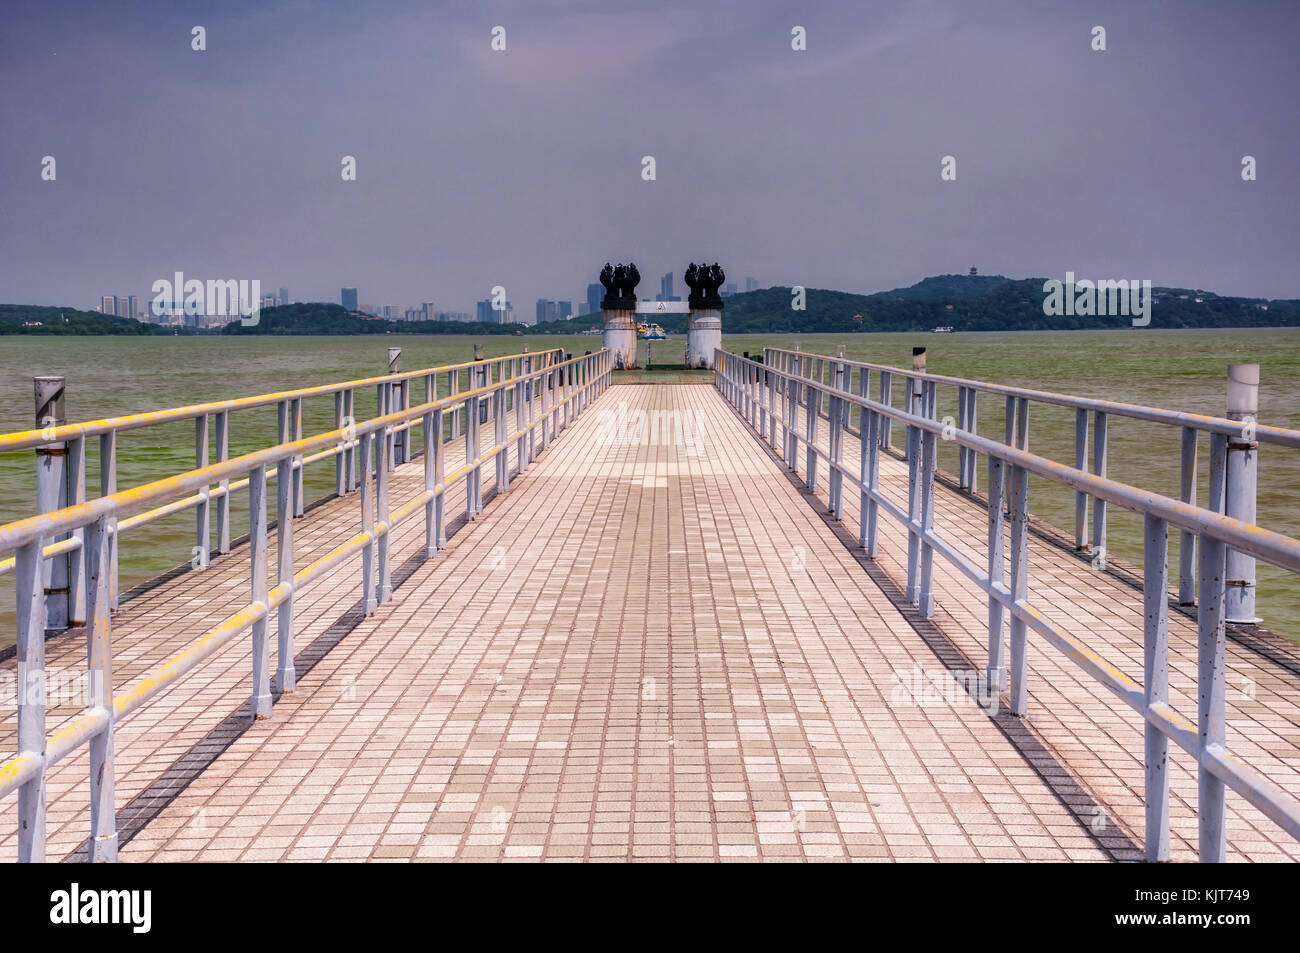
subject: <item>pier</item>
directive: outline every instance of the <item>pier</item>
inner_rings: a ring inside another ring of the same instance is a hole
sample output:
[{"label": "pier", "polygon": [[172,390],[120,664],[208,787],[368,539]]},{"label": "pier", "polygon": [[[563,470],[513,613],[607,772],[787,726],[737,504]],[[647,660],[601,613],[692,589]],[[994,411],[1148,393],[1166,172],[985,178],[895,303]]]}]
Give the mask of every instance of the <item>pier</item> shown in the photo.
[{"label": "pier", "polygon": [[[916,860],[1245,861],[1300,860],[1300,647],[1253,626],[1254,560],[1300,572],[1300,542],[1253,524],[1255,455],[1300,449],[1300,433],[1255,422],[1248,369],[1233,377],[1228,417],[1218,418],[967,381],[909,368],[773,349],[751,358],[716,349],[704,382],[620,385],[612,352],[518,354],[299,390],[77,425],[50,411],[38,430],[0,436],[0,452],[34,453],[41,512],[0,527],[0,571],[15,575],[18,624],[0,724],[0,860]],[[1106,422],[1119,414],[1180,430],[1184,492],[1174,500],[1106,477]],[[196,512],[192,562],[124,596],[115,567],[132,527],[186,508]],[[196,467],[135,488],[115,485],[117,435],[175,420],[195,420]],[[1030,408],[1041,402],[1076,410],[1078,456],[1063,463],[1032,453]],[[1142,512],[1148,532],[1145,564],[1128,567],[1106,553],[1107,508]],[[1032,518],[1029,474],[1077,494],[1076,525],[1062,529]],[[229,429],[254,412],[277,414],[277,443],[231,458]],[[304,436],[302,404],[333,401],[336,428]],[[334,493],[308,502],[301,477],[306,467],[334,467]],[[85,698],[50,698],[51,673],[85,672]],[[86,446],[99,440],[100,496],[86,494]],[[960,419],[947,424],[936,416],[938,388],[957,392]],[[939,441],[960,447],[957,473],[937,469]],[[356,419],[355,393],[375,388],[377,416]],[[232,494],[249,499],[249,526],[230,526]],[[1210,454],[1210,486],[1196,487],[1196,454]],[[1180,564],[1168,566],[1169,535],[1181,533]]]}]

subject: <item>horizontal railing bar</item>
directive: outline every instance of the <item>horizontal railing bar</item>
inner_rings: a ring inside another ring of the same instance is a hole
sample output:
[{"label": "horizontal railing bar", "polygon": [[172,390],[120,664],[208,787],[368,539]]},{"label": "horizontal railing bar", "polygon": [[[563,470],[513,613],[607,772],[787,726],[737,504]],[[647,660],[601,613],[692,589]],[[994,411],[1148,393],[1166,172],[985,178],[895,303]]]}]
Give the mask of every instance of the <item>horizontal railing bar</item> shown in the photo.
[{"label": "horizontal railing bar", "polygon": [[[803,444],[828,461],[830,471],[840,473],[899,522],[928,543],[1016,618],[1039,634],[1102,685],[1116,694],[1155,728],[1193,756],[1205,770],[1215,775],[1295,838],[1300,839],[1300,801],[1226,751],[1221,745],[1204,745],[1197,726],[1173,711],[1164,700],[1147,705],[1144,687],[1064,631],[1059,630],[1024,599],[1013,599],[1009,588],[1001,582],[990,583],[988,575],[967,561],[955,548],[924,527],[848,471],[848,464],[835,461],[808,442],[806,433],[783,422],[783,426],[794,438],[794,449]],[[1069,468],[990,441],[979,439],[964,431],[947,431],[946,438],[1052,479]],[[933,433],[946,431],[929,419],[897,411],[888,406],[809,380],[808,384],[846,402]],[[1134,490],[1138,498],[1154,508],[1178,502],[1116,483],[1103,497],[1133,510],[1115,489]],[[1242,530],[1278,538],[1291,545],[1296,541],[1241,522],[1219,518],[1211,522],[1228,535]],[[725,359],[765,370],[779,381],[808,380],[722,351]],[[868,365],[907,377],[917,376],[895,368]],[[1214,539],[1214,533],[1197,523],[1198,531]],[[991,500],[989,506],[1000,506],[999,500]],[[797,454],[788,462],[796,467]],[[805,352],[785,352],[807,357]],[[1052,464],[1045,469],[1039,463]]]},{"label": "horizontal railing bar", "polygon": [[[391,382],[398,382],[437,373],[456,371],[524,357],[563,353],[563,349],[555,348],[543,351],[522,353],[344,382],[173,408],[42,429],[0,434],[0,453],[32,448],[46,444],[190,419],[208,414],[251,409],[276,404],[282,401],[329,395],[342,391]],[[545,370],[561,366],[564,362],[557,362]],[[471,392],[459,392],[457,396],[461,398]]]},{"label": "horizontal railing bar", "polygon": [[[451,398],[436,400],[308,438],[288,442],[73,506],[0,526],[0,540],[31,537],[22,558],[38,562],[43,553],[33,551],[47,534],[59,533],[58,526],[97,524],[86,534],[98,554],[113,530],[109,520],[124,511],[197,488],[200,492],[139,515],[150,519],[228,495],[242,485],[251,487],[253,601],[136,680],[126,691],[101,700],[51,734],[44,733],[44,711],[39,712],[43,751],[23,750],[0,764],[0,798],[42,776],[49,766],[102,733],[109,732],[109,761],[96,768],[96,751],[92,744],[91,860],[116,860],[113,816],[111,748],[113,725],[161,694],[247,629],[253,631],[253,678],[258,686],[268,664],[267,625],[273,611],[278,610],[280,668],[274,677],[282,692],[293,690],[293,594],[346,559],[362,553],[366,612],[374,611],[371,547],[379,543],[381,602],[392,597],[387,565],[389,538],[396,527],[419,513],[434,520],[432,509],[458,479],[479,471],[485,460],[497,459],[498,491],[509,487],[509,444],[519,439],[518,473],[522,475],[527,462],[522,441],[540,426],[545,436],[547,416],[564,408],[565,427],[584,409],[594,387],[608,384],[607,352],[601,351],[516,376],[487,383]],[[364,530],[298,571],[292,572],[290,518],[294,492],[302,493],[301,484],[285,487],[289,474],[300,474],[306,465],[358,445],[363,449],[361,499]],[[543,405],[548,387],[557,389],[553,408],[487,450],[472,446],[475,458],[449,478],[441,475],[442,426],[430,444],[430,422],[441,422],[446,408],[466,406],[474,410],[472,434],[477,432],[477,407],[491,395],[497,432],[506,433],[504,413],[513,389],[517,419],[521,419],[518,387],[538,379]],[[395,431],[411,431],[417,421],[424,427],[425,451],[436,456],[437,485],[426,457],[424,488],[406,503],[390,511],[386,487]],[[281,481],[278,509],[280,583],[268,589],[265,571],[267,552],[265,498],[268,463]],[[95,637],[88,642],[91,668],[109,664],[95,653],[111,653],[107,640],[108,606],[95,606]],[[266,693],[252,696],[255,717],[271,715]],[[24,853],[20,842],[20,860],[43,859],[44,843],[37,843]],[[382,458],[369,459],[370,434],[381,434]],[[368,495],[371,467],[376,467],[378,500]],[[108,821],[104,822],[102,803],[94,802],[96,782],[107,803]],[[482,505],[477,475],[471,491]],[[228,479],[242,471],[250,475],[241,481]],[[426,545],[426,558],[436,542],[431,535]],[[36,740],[24,735],[18,747]],[[43,820],[45,805],[41,800],[38,820]],[[132,521],[117,520],[118,530]],[[280,433],[286,433],[282,411]],[[224,479],[228,486],[213,490]]]},{"label": "horizontal railing bar", "polygon": [[[992,456],[1058,484],[1064,485],[1139,513],[1151,513],[1173,526],[1206,535],[1227,544],[1243,554],[1254,556],[1281,568],[1300,573],[1300,542],[1282,534],[1149,491],[1080,470],[985,437],[950,427],[937,420],[912,414],[849,392],[833,391],[835,397],[844,403],[874,411],[894,421],[939,435],[946,441],[971,448],[987,456]],[[798,376],[728,353],[728,359],[760,368],[781,379],[794,382],[806,381]],[[792,429],[798,440],[808,445],[805,435]],[[813,386],[828,393],[832,390],[813,381]]]},{"label": "horizontal railing bar", "polygon": [[[206,495],[200,493],[123,519],[110,529],[110,533],[120,536],[126,532],[186,509],[193,509],[205,501],[214,501],[246,487],[248,483],[247,478],[229,483],[228,487],[213,486]],[[338,455],[357,446],[360,441],[352,440],[328,448],[315,454],[293,462],[294,470]],[[82,542],[74,536],[64,540],[46,545],[42,551],[42,558],[49,558],[79,550]],[[16,565],[15,557],[0,558],[0,577],[11,573]],[[274,483],[279,473],[274,469],[267,472],[268,483]],[[517,431],[511,439],[517,439],[525,431]],[[414,424],[413,420],[405,429],[409,430]]]},{"label": "horizontal railing bar", "polygon": [[[387,522],[377,521],[372,531],[359,533],[294,574],[292,580],[269,589],[266,603],[251,603],[223,621],[145,676],[128,691],[113,698],[117,721],[163,691],[179,678],[258,620],[267,616],[293,593],[321,576],[416,513],[438,493],[451,489],[458,480],[474,468],[468,465],[444,478],[443,484],[433,490],[423,490],[410,501],[393,511]],[[101,709],[97,713],[89,711],[50,737],[45,763],[50,764],[95,734],[107,724],[108,713]],[[0,764],[0,797],[24,783],[32,772],[39,771],[39,756],[34,767],[26,768],[28,752]],[[55,739],[62,739],[56,748]],[[58,750],[57,756],[49,753]]]},{"label": "horizontal railing bar", "polygon": [[1229,752],[1215,745],[1205,747],[1199,762],[1207,769],[1295,838],[1300,840],[1300,802],[1271,781],[1255,772]]},{"label": "horizontal railing bar", "polygon": [[0,798],[9,794],[40,774],[43,769],[43,760],[37,752],[24,751],[0,763]]},{"label": "horizontal railing bar", "polygon": [[[453,401],[448,398],[441,398],[417,406],[296,441],[283,443],[106,496],[55,511],[39,514],[0,526],[0,552],[9,551],[44,536],[58,535],[82,527],[104,515],[112,516],[136,510],[183,493],[204,488],[262,465],[270,466],[287,457],[297,457],[328,446],[336,446],[348,434],[353,436],[380,431],[397,423],[447,408]],[[457,394],[460,400],[483,398],[526,381],[543,378],[559,370],[576,365],[587,357],[583,356]]]},{"label": "horizontal railing bar", "polygon": [[82,714],[70,722],[62,726],[48,737],[45,760],[47,767],[57,762],[81,745],[102,732],[107,728],[111,719],[110,713],[106,708],[99,707],[85,709]]},{"label": "horizontal railing bar", "polygon": [[[882,371],[902,377],[958,386],[998,395],[1019,397],[1059,406],[1090,410],[1152,422],[1238,437],[1242,434],[1243,422],[1219,417],[1182,412],[1106,400],[1068,395],[954,377],[831,356],[778,348],[768,348],[775,353],[798,355],[802,358],[835,362],[862,369]],[[1256,424],[1253,431],[1257,442],[1300,448],[1300,430]],[[826,387],[813,380],[814,386]]]}]

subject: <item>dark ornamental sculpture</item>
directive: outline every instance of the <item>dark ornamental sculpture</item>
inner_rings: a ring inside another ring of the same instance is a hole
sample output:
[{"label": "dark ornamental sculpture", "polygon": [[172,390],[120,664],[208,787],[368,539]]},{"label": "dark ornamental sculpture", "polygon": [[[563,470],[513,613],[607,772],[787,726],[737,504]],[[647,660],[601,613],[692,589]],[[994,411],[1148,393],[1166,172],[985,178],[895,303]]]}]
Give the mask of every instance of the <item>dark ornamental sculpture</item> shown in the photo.
[{"label": "dark ornamental sculpture", "polygon": [[625,264],[619,263],[616,267],[607,262],[601,271],[599,277],[600,283],[605,287],[605,295],[602,304],[602,310],[636,310],[636,298],[635,289],[640,280],[639,271],[634,263]]},{"label": "dark ornamental sculpture", "polygon": [[688,299],[689,307],[693,310],[721,310],[724,303],[717,290],[725,283],[725,273],[717,262],[711,265],[690,263],[685,272],[684,279],[691,291]]}]

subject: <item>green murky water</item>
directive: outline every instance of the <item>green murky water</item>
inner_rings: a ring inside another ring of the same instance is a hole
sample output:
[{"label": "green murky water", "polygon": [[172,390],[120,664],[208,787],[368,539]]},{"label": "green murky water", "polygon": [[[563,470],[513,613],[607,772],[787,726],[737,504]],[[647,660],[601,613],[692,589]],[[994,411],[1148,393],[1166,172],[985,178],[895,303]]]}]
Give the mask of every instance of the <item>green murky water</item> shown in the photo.
[{"label": "green murky water", "polygon": [[[576,354],[599,346],[599,337],[467,337],[388,336],[367,338],[0,338],[0,433],[31,427],[33,415],[32,375],[66,375],[68,418],[76,421],[377,375],[384,372],[387,346],[403,346],[403,367],[411,369],[472,359],[474,343],[483,343],[487,357],[559,346]],[[726,348],[754,353],[770,344],[834,355],[842,345],[850,358],[909,367],[912,345],[926,345],[930,371],[1100,398],[1222,415],[1227,363],[1261,363],[1261,422],[1300,428],[1300,330],[1246,330],[840,335],[740,335],[723,337]],[[1170,427],[1112,418],[1108,467],[1112,478],[1170,495],[1178,494],[1179,434]],[[119,441],[119,488],[127,488],[193,465],[194,423],[186,422],[121,434]],[[121,581],[123,589],[188,560],[194,534],[194,513],[184,512],[158,521],[122,538]],[[1261,525],[1300,538],[1300,453],[1265,447],[1260,459],[1258,512]],[[1273,630],[1300,639],[1300,581],[1263,565],[1259,569],[1259,613]],[[32,513],[34,506],[34,454],[0,454],[0,523]],[[1031,410],[1030,447],[1035,453],[1073,463],[1074,411],[1035,404]],[[231,432],[231,455],[266,446],[275,436],[275,408],[235,414]],[[1073,526],[1073,492],[1034,479],[1030,491],[1031,510],[1061,527]],[[1109,549],[1132,562],[1141,560],[1141,517],[1111,508]],[[304,434],[333,428],[333,398],[320,398],[304,405]],[[13,640],[12,577],[0,577],[0,646]],[[333,491],[333,464],[325,462],[307,469],[308,499]],[[1002,404],[985,397],[980,405],[981,433],[1001,434]],[[656,363],[669,360],[684,344],[682,337],[654,345]],[[98,493],[97,446],[91,446],[87,466],[89,495]],[[244,500],[237,494],[232,508],[232,533],[246,530]],[[357,417],[374,412],[375,393],[370,388],[357,394]],[[941,388],[939,416],[956,415],[956,393]],[[944,444],[939,465],[955,469],[956,449]],[[1206,469],[1201,453],[1203,499]],[[1176,566],[1176,534],[1170,565]]]}]

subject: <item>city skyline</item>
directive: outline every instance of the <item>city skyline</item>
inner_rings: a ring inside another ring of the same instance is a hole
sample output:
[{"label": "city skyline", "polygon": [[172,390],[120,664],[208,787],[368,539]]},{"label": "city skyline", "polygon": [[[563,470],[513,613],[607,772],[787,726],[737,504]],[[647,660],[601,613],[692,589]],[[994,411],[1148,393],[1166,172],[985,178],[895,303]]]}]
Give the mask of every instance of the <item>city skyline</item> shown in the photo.
[{"label": "city skyline", "polygon": [[[0,178],[9,227],[0,236],[0,300],[89,307],[109,288],[141,288],[177,270],[203,278],[289,276],[302,301],[336,301],[339,274],[394,301],[441,300],[462,311],[500,284],[513,301],[573,294],[607,259],[635,260],[653,277],[701,255],[765,275],[765,283],[872,293],[979,263],[982,271],[1016,277],[1092,273],[1264,298],[1300,297],[1292,266],[1300,225],[1294,178],[1300,131],[1286,119],[1300,72],[1290,48],[1292,17],[1277,5],[1180,3],[1176,19],[1163,9],[1099,1],[1085,15],[1018,1],[968,7],[940,1],[793,12],[778,3],[720,3],[709,18],[708,57],[694,7],[682,4],[501,3],[489,11],[401,2],[358,21],[344,4],[234,3],[215,10],[131,2],[132,15],[57,1],[15,9],[0,40],[0,77],[19,94],[0,101]],[[190,116],[183,136],[152,136],[163,116]],[[1090,48],[1093,24],[1106,25],[1107,49]],[[205,25],[206,50],[191,50],[190,29]],[[491,50],[491,29],[503,24],[508,48]],[[807,50],[791,49],[793,25],[806,28]],[[1258,179],[1242,180],[1243,156],[1258,160]],[[956,180],[940,179],[943,157],[955,156]],[[44,156],[58,160],[55,180],[42,178]],[[355,158],[355,181],[340,176],[344,157]],[[644,157],[654,157],[655,179],[644,180]]]}]

